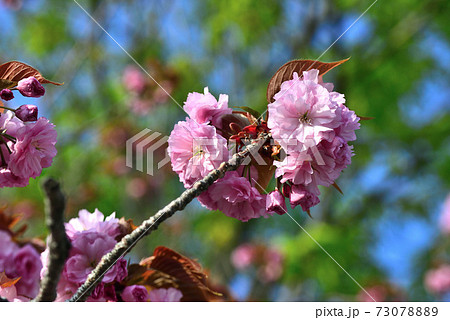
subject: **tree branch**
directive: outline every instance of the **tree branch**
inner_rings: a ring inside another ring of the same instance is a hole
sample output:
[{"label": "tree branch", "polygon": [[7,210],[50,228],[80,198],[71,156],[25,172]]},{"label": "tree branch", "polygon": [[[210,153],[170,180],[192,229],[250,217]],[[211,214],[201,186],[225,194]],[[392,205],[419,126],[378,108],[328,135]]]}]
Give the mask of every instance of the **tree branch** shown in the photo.
[{"label": "tree branch", "polygon": [[66,235],[64,223],[65,198],[61,190],[58,182],[52,179],[48,179],[42,184],[47,196],[46,201],[46,224],[51,233],[49,239],[49,249],[48,266],[47,271],[42,281],[39,293],[35,300],[36,301],[45,301],[50,302],[55,300],[56,296],[56,290],[59,279],[66,260],[69,254],[71,244]]},{"label": "tree branch", "polygon": [[94,270],[90,273],[85,282],[68,301],[73,302],[85,301],[94,289],[97,282],[101,281],[105,273],[137,243],[143,236],[148,235],[154,230],[156,230],[161,223],[170,217],[176,212],[184,209],[190,202],[204,191],[216,181],[224,176],[226,172],[235,170],[239,167],[246,157],[257,152],[269,137],[267,133],[262,133],[259,137],[253,141],[241,151],[237,153],[227,162],[223,162],[218,169],[213,170],[205,177],[201,180],[195,183],[192,188],[186,190],[177,198],[171,202],[149,219],[144,221],[141,225],[132,232],[124,237],[108,254],[104,255],[99,263]]}]

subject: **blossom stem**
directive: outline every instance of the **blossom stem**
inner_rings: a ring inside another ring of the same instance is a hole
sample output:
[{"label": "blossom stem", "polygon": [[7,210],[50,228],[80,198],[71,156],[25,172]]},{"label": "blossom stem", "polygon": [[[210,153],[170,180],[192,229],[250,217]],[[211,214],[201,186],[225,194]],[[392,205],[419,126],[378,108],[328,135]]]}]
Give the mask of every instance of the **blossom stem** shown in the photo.
[{"label": "blossom stem", "polygon": [[[11,149],[9,147],[3,137],[3,136],[0,135],[0,139],[1,141],[0,145],[1,144],[4,144],[7,149],[10,155],[12,153]],[[6,164],[3,153],[1,153],[2,160],[4,164]]]},{"label": "blossom stem", "polygon": [[2,165],[2,167],[5,166],[6,166],[6,161],[4,156],[3,151],[0,145],[0,155],[2,163],[1,167]]},{"label": "blossom stem", "polygon": [[46,207],[46,220],[47,226],[51,233],[51,236],[49,240],[49,254],[47,271],[42,281],[39,293],[35,300],[36,301],[45,301],[49,302],[54,301],[57,295],[56,290],[59,279],[66,260],[68,258],[71,245],[66,235],[64,223],[65,198],[60,188],[59,183],[52,179],[49,179],[44,182],[43,186],[47,196]]},{"label": "blossom stem", "polygon": [[15,109],[4,106],[1,106],[0,108],[3,109],[8,110],[14,112],[17,110]]},{"label": "blossom stem", "polygon": [[204,191],[208,189],[215,181],[223,177],[227,171],[234,171],[241,165],[245,158],[254,152],[259,150],[270,137],[268,133],[261,133],[257,139],[252,140],[252,143],[245,147],[242,151],[235,153],[231,159],[227,162],[223,162],[218,168],[213,170],[202,179],[196,182],[191,188],[186,190],[177,198],[160,210],[153,216],[146,220],[137,228],[132,232],[121,239],[109,253],[103,256],[100,262],[90,274],[84,284],[79,287],[77,291],[68,301],[73,302],[85,301],[87,299],[108,270],[129,251],[134,247],[139,240],[158,228],[161,223],[173,215],[175,212],[183,210],[189,203]]},{"label": "blossom stem", "polygon": [[4,137],[13,142],[16,142],[17,139],[14,137],[10,135],[5,133],[6,132],[2,132],[1,131],[0,136],[2,136],[2,140],[3,140],[3,136]]}]

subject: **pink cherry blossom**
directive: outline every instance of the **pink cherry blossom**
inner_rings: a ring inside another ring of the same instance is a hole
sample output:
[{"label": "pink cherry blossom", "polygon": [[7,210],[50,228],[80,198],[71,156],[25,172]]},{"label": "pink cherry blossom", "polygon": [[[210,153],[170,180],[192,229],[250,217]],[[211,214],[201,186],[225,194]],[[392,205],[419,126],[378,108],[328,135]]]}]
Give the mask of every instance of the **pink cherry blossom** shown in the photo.
[{"label": "pink cherry blossom", "polygon": [[134,285],[130,286],[126,286],[121,295],[123,301],[128,302],[145,302],[149,300],[149,294],[146,288],[146,287],[139,285]]},{"label": "pink cherry blossom", "polygon": [[268,248],[264,254],[264,260],[265,260],[263,265],[260,269],[259,275],[263,282],[272,282],[278,280],[281,276],[283,272],[283,256],[277,249],[273,248]]},{"label": "pink cherry blossom", "polygon": [[163,289],[154,289],[149,292],[150,301],[155,302],[179,302],[183,296],[181,291],[177,290],[179,289],[171,288],[165,289],[161,288]]},{"label": "pink cherry blossom", "polygon": [[[16,137],[17,131],[24,126],[24,124],[21,120],[17,118],[13,112],[8,110],[9,111],[3,112],[5,113],[0,113],[0,129],[6,133],[11,136]],[[12,142],[8,144],[10,147],[14,144]]]},{"label": "pink cherry blossom", "polygon": [[292,208],[294,208],[299,205],[302,207],[303,211],[307,211],[308,210],[312,207],[318,204],[320,201],[317,195],[312,192],[302,185],[292,185],[290,188],[290,203]]},{"label": "pink cherry blossom", "polygon": [[274,212],[280,215],[286,214],[287,210],[285,202],[285,199],[281,192],[277,190],[276,190],[271,192],[267,195],[266,202],[266,211],[269,212]]},{"label": "pink cherry blossom", "polygon": [[18,129],[16,135],[17,141],[14,145],[14,149],[10,157],[9,167],[14,175],[23,178],[34,178],[40,175],[42,169],[50,166],[54,157],[57,152],[55,146],[57,134],[53,125],[45,118],[41,117],[34,123],[27,123],[22,127]]},{"label": "pink cherry blossom", "polygon": [[281,161],[274,161],[274,164],[277,168],[275,174],[276,177],[281,177],[281,182],[284,183],[290,181],[295,184],[310,184],[313,180],[312,176],[314,172],[312,166],[312,158],[310,152],[306,150],[300,152],[298,151],[293,151],[289,154]]},{"label": "pink cherry blossom", "polygon": [[232,113],[232,109],[228,108],[228,95],[224,94],[220,94],[218,102],[216,99],[211,93],[209,93],[208,87],[204,87],[204,94],[198,93],[197,92],[189,93],[188,97],[184,105],[184,109],[193,120],[200,124],[211,122],[215,126],[220,128],[220,121],[217,120],[223,115]]},{"label": "pink cherry blossom", "polygon": [[336,111],[340,118],[341,119],[340,124],[335,130],[335,133],[346,141],[351,141],[356,140],[356,136],[355,131],[361,127],[359,122],[360,118],[355,114],[355,112],[342,105],[342,106],[336,109]]},{"label": "pink cherry blossom", "polygon": [[224,178],[217,181],[207,190],[208,203],[204,203],[204,197],[200,197],[199,201],[203,204],[221,211],[228,216],[233,217],[245,222],[253,218],[258,218],[262,216],[266,217],[271,214],[266,212],[266,195],[262,195],[256,188],[251,185],[247,178],[239,176],[237,172],[232,171],[227,173]]},{"label": "pink cherry blossom", "polygon": [[70,219],[68,223],[65,224],[67,236],[72,239],[76,233],[87,231],[94,231],[106,234],[113,238],[115,238],[120,234],[119,219],[115,218],[115,212],[105,218],[103,214],[96,208],[93,213],[91,213],[85,209],[79,211],[78,216],[80,217]]},{"label": "pink cherry blossom", "polygon": [[11,263],[7,265],[5,271],[8,277],[12,278],[21,277],[15,286],[17,290],[17,294],[23,296],[30,298],[34,298],[37,294],[39,290],[40,276],[40,270],[42,269],[42,265],[39,254],[34,247],[28,244],[23,247],[15,251],[13,255],[10,257]]},{"label": "pink cherry blossom", "polygon": [[439,267],[428,271],[425,276],[425,286],[428,291],[435,294],[441,294],[450,291],[450,265],[443,265]]},{"label": "pink cherry blossom", "polygon": [[122,81],[126,88],[130,91],[138,93],[142,92],[145,88],[146,84],[146,78],[142,71],[138,68],[132,65],[126,67],[123,74]]},{"label": "pink cherry blossom", "polygon": [[0,283],[0,297],[6,299],[11,302],[18,298],[16,286],[14,285],[6,287],[2,287]]},{"label": "pink cherry blossom", "polygon": [[67,280],[64,273],[62,273],[60,277],[60,279],[57,286],[57,296],[55,300],[57,302],[63,302],[69,299],[76,293],[79,286],[77,283],[74,283]]},{"label": "pink cherry blossom", "polygon": [[127,270],[128,264],[127,260],[123,259],[119,259],[116,263],[115,267],[116,269],[116,274],[115,281],[120,282],[126,278],[128,274],[128,268]]},{"label": "pink cherry blossom", "polygon": [[255,257],[254,258],[255,253],[255,249],[253,245],[248,243],[241,245],[234,250],[231,255],[231,261],[235,268],[239,269],[241,270],[246,268],[252,264]]},{"label": "pink cherry blossom", "polygon": [[91,295],[86,301],[89,302],[113,302],[117,301],[117,298],[114,286],[112,285],[106,285],[102,282],[96,286]]},{"label": "pink cherry blossom", "polygon": [[268,121],[268,126],[271,130],[273,137],[289,152],[292,148],[298,150],[299,146],[292,147],[287,141],[295,139],[301,147],[308,138],[317,144],[323,139],[331,140],[334,136],[334,128],[339,126],[339,119],[336,113],[336,104],[330,97],[330,92],[319,82],[317,69],[312,70],[303,72],[303,78],[299,78],[298,74],[294,72],[293,80],[289,80],[282,83],[281,89],[274,97],[275,101],[268,105],[269,118]]},{"label": "pink cherry blossom", "polygon": [[215,127],[204,124],[199,124],[191,119],[187,118],[186,121],[181,121],[176,124],[168,140],[168,153],[170,157],[173,170],[179,174],[180,181],[184,183],[185,187],[191,187],[195,182],[204,177],[212,170],[217,168],[223,161],[227,161],[229,156],[228,152],[226,139],[218,134]]}]

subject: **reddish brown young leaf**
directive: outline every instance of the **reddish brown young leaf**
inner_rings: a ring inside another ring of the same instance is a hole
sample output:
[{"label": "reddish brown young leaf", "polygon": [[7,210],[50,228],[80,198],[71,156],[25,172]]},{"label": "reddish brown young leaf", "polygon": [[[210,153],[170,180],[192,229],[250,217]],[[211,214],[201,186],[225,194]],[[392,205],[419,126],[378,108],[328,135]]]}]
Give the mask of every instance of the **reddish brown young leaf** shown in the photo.
[{"label": "reddish brown young leaf", "polygon": [[270,81],[267,90],[267,100],[269,103],[274,101],[273,96],[280,90],[281,84],[285,81],[292,79],[293,72],[297,72],[301,76],[303,71],[306,71],[312,69],[319,69],[319,75],[323,75],[335,67],[349,60],[349,58],[343,60],[332,62],[322,62],[314,60],[297,60],[289,61],[279,68]]},{"label": "reddish brown young leaf", "polygon": [[24,63],[16,61],[11,61],[0,65],[0,89],[10,88],[16,86],[19,81],[32,76],[36,78],[40,83],[44,84],[48,83],[56,85],[63,85],[60,83],[54,82],[46,79],[41,75],[39,71],[28,65]]},{"label": "reddish brown young leaf", "polygon": [[168,248],[160,246],[155,249],[153,256],[141,261],[140,265],[145,266],[148,270],[142,276],[143,284],[158,288],[163,287],[176,287],[182,292],[183,296],[182,301],[216,301],[220,299],[221,294],[213,291],[207,281],[207,276],[202,269],[200,264]]}]

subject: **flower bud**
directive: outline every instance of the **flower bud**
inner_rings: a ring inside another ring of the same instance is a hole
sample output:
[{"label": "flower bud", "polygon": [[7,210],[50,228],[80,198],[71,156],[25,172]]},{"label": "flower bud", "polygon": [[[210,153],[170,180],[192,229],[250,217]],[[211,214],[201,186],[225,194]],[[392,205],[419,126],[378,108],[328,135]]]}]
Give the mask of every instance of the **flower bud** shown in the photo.
[{"label": "flower bud", "polygon": [[316,205],[320,202],[319,198],[314,193],[310,192],[300,185],[292,185],[291,189],[290,198],[290,203],[292,208],[294,208],[299,205],[302,207],[303,211],[307,212],[310,208]]},{"label": "flower bud", "polygon": [[35,77],[30,77],[23,79],[18,82],[17,88],[22,95],[28,97],[40,97],[44,95],[45,94],[45,90],[44,88]]},{"label": "flower bud", "polygon": [[266,202],[266,211],[270,212],[274,212],[280,215],[286,214],[287,210],[284,197],[281,193],[280,191],[276,190],[271,192],[267,195]]},{"label": "flower bud", "polygon": [[0,91],[0,95],[1,99],[6,100],[4,101],[8,101],[14,98],[13,92],[11,90],[7,89],[4,89]]},{"label": "flower bud", "polygon": [[27,104],[19,107],[15,112],[16,117],[25,122],[33,121],[37,121],[38,114],[38,110],[37,106],[33,105],[29,105]]}]

